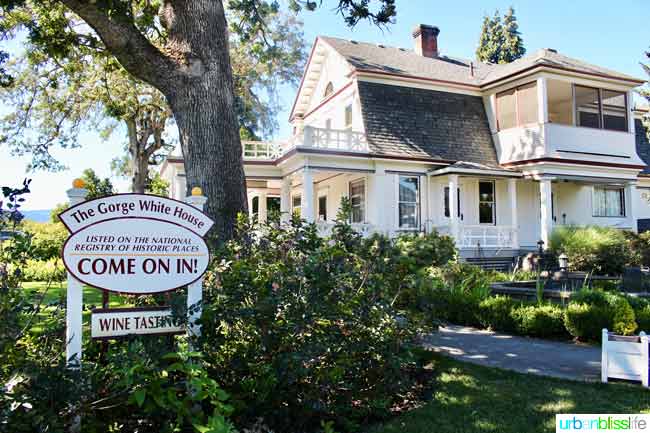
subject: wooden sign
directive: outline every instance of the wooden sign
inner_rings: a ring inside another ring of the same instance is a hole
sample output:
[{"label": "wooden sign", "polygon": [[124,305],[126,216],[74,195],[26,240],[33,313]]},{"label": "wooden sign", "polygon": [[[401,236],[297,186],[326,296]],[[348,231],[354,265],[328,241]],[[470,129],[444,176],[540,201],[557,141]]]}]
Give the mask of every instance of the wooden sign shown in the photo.
[{"label": "wooden sign", "polygon": [[194,207],[178,201],[156,196],[132,194],[125,194],[87,201],[72,207],[60,214],[60,218],[72,234],[63,247],[63,260],[67,271],[78,280],[88,285],[110,291],[129,294],[146,295],[174,290],[199,280],[208,268],[210,258],[208,248],[202,237],[214,223],[206,215]]},{"label": "wooden sign", "polygon": [[129,335],[146,335],[179,334],[186,331],[179,320],[174,318],[170,307],[145,307],[140,308],[96,309],[92,311],[91,318],[91,337],[95,339],[105,339],[128,336]]}]

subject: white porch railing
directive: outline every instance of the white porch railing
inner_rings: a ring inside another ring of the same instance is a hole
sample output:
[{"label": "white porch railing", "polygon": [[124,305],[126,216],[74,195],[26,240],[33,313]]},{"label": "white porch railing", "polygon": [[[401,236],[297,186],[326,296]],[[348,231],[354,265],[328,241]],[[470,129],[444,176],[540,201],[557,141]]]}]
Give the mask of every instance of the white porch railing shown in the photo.
[{"label": "white porch railing", "polygon": [[[354,230],[360,234],[365,237],[371,235],[374,231],[374,227],[372,224],[364,223],[354,223],[350,225]],[[331,235],[334,227],[334,223],[322,222],[317,222],[316,225],[320,236],[327,237]]]},{"label": "white porch railing", "polygon": [[294,148],[299,148],[316,149],[328,151],[363,152],[367,152],[369,148],[367,143],[365,134],[348,130],[341,130],[305,127],[303,133],[295,136],[286,141],[269,142],[255,141],[242,141],[243,155],[244,160],[275,160]]},{"label": "white porch railing", "polygon": [[[460,248],[476,248],[480,245],[481,248],[519,248],[515,243],[515,230],[517,229],[511,226],[489,225],[459,225],[459,229],[458,239],[456,239],[456,245]],[[452,235],[450,226],[436,226],[435,228],[440,234],[447,235]]]}]

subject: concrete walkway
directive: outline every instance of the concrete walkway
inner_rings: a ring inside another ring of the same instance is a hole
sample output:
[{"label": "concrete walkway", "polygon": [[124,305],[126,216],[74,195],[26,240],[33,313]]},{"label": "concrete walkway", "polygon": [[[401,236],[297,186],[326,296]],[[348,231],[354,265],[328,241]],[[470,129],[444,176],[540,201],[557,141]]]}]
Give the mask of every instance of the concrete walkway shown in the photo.
[{"label": "concrete walkway", "polygon": [[569,379],[587,381],[600,381],[600,369],[601,351],[600,347],[513,336],[462,326],[450,325],[440,328],[439,332],[432,334],[425,339],[425,346],[433,350],[463,361],[526,373]]}]

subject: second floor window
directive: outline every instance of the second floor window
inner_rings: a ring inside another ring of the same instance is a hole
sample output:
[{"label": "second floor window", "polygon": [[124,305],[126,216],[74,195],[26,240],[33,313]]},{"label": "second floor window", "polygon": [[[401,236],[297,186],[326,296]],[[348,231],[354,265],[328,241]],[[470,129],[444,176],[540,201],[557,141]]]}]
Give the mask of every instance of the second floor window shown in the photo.
[{"label": "second floor window", "polygon": [[497,125],[499,130],[502,130],[537,122],[538,117],[537,87],[535,82],[521,86],[496,94]]},{"label": "second floor window", "polygon": [[324,99],[329,97],[330,96],[334,93],[334,87],[332,82],[329,82],[326,86],[323,97]]},{"label": "second floor window", "polygon": [[352,105],[348,105],[345,109],[345,116],[344,120],[345,128],[347,129],[352,127]]}]

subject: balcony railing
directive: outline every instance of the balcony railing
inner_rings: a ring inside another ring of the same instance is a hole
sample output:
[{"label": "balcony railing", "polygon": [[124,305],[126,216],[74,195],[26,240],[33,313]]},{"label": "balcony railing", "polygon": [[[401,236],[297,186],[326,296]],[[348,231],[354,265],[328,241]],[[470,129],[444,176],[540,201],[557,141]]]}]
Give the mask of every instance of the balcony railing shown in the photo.
[{"label": "balcony railing", "polygon": [[275,160],[295,148],[317,149],[324,151],[368,152],[368,145],[366,139],[365,134],[348,130],[340,130],[305,127],[303,133],[295,136],[286,141],[268,142],[246,141],[242,142],[243,152],[243,158],[246,160]]},{"label": "balcony railing", "polygon": [[[369,236],[376,231],[375,227],[371,224],[367,223],[352,223],[351,226],[355,231],[365,237]],[[324,222],[321,221],[316,223],[319,235],[322,237],[328,237],[332,235],[332,231],[335,225],[334,223]]]}]

